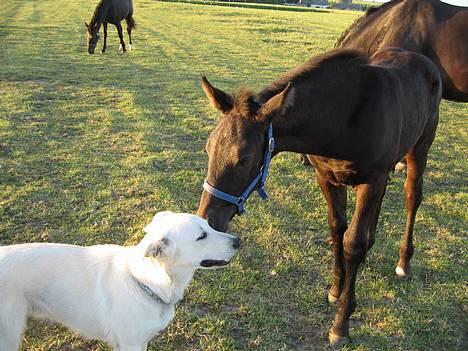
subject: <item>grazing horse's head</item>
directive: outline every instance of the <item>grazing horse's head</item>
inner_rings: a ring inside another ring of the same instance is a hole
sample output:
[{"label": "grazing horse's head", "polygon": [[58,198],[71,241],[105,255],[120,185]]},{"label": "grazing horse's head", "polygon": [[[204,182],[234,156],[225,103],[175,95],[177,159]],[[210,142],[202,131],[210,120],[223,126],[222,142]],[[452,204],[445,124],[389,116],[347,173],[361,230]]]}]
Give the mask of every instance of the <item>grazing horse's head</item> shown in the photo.
[{"label": "grazing horse's head", "polygon": [[[270,122],[275,115],[280,114],[288,100],[289,84],[279,93],[263,104],[258,103],[249,91],[242,89],[232,96],[212,86],[204,77],[201,84],[211,104],[223,114],[218,124],[209,137],[206,146],[209,160],[206,181],[213,187],[223,192],[238,197],[246,190],[259,173],[264,157],[266,146],[266,135]],[[204,190],[201,197],[197,214],[206,219],[215,230],[226,230],[228,223],[238,211],[238,207],[234,204],[217,197]]]},{"label": "grazing horse's head", "polygon": [[88,53],[90,54],[94,54],[95,49],[97,45],[97,43],[99,39],[99,34],[98,27],[89,25],[85,22],[85,25],[87,29],[87,33],[86,33],[88,45]]}]

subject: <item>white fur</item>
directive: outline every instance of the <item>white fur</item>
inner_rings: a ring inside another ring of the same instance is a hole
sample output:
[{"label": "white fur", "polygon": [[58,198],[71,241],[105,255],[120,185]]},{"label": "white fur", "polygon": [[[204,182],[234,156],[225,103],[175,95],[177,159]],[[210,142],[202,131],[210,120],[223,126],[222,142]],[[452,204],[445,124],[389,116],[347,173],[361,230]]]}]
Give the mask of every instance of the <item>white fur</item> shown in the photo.
[{"label": "white fur", "polygon": [[406,277],[406,272],[401,267],[397,266],[395,270],[396,275],[399,277]]},{"label": "white fur", "polygon": [[[0,351],[18,351],[28,316],[52,319],[62,323],[87,337],[108,342],[116,351],[146,351],[147,344],[156,334],[167,326],[174,316],[174,305],[183,298],[184,290],[191,280],[195,271],[204,260],[218,260],[229,261],[237,251],[234,245],[235,236],[213,230],[206,221],[194,215],[160,212],[145,229],[147,234],[137,246],[125,247],[114,245],[104,245],[85,247],[60,244],[36,243],[0,247]],[[156,301],[137,282],[142,282],[166,303]],[[204,231],[208,234],[205,239],[197,240]]]}]

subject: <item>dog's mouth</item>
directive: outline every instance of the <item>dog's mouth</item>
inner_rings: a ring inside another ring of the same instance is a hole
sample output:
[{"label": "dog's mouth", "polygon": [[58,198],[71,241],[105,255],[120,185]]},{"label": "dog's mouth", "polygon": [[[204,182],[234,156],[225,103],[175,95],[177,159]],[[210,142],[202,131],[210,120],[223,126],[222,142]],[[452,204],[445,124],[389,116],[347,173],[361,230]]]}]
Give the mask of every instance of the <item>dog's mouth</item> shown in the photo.
[{"label": "dog's mouth", "polygon": [[200,264],[201,266],[206,268],[213,267],[220,267],[228,265],[231,262],[228,260],[203,260]]}]

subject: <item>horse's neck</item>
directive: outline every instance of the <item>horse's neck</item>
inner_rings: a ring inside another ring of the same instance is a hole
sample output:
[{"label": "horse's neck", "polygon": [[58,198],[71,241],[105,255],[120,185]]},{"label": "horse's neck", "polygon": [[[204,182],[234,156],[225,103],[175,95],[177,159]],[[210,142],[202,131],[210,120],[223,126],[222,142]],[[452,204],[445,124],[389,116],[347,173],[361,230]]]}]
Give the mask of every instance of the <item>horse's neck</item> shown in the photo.
[{"label": "horse's neck", "polygon": [[111,0],[101,0],[98,4],[96,8],[90,23],[91,28],[96,27],[97,31],[98,31],[101,25],[104,21],[107,15],[108,10],[110,6]]},{"label": "horse's neck", "polygon": [[[372,9],[365,15],[356,21],[354,27],[353,25],[347,30],[348,32],[339,42],[339,47],[344,47],[360,49],[372,54],[377,51],[387,35],[389,30],[395,31],[394,25],[388,25],[387,21],[395,21],[392,18],[392,13],[394,13],[394,7],[402,2],[400,0],[393,0],[382,5],[378,8]],[[406,27],[404,31],[403,31],[406,36]],[[403,21],[406,19],[402,18],[399,20]],[[402,27],[398,30],[401,31]]]},{"label": "horse's neck", "polygon": [[[284,151],[321,155],[325,154],[328,147],[332,144],[341,145],[343,137],[349,134],[349,124],[356,124],[356,115],[362,106],[363,96],[366,94],[360,84],[365,81],[362,70],[352,70],[348,72],[330,72],[331,79],[326,79],[325,75],[319,80],[312,78],[296,87],[294,102],[285,110],[284,114],[273,119],[273,130],[275,138],[277,152]],[[331,77],[334,73],[338,77]]]}]

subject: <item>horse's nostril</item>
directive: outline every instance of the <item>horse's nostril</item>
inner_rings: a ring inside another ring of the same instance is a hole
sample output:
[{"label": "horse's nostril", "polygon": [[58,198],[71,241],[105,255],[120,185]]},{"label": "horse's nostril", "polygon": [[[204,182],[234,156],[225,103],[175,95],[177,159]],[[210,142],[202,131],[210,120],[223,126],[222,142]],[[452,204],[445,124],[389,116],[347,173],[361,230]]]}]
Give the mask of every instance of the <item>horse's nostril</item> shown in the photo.
[{"label": "horse's nostril", "polygon": [[234,239],[233,240],[233,246],[235,249],[239,249],[241,242],[240,238],[236,238]]}]

